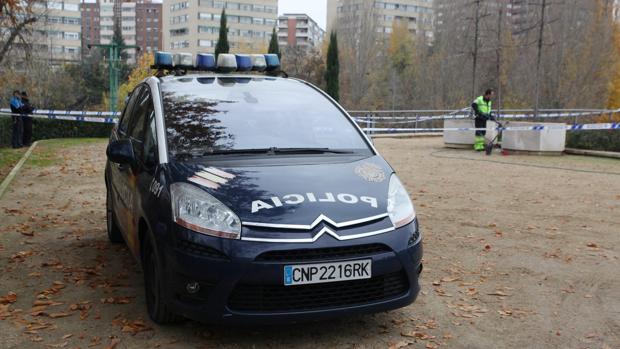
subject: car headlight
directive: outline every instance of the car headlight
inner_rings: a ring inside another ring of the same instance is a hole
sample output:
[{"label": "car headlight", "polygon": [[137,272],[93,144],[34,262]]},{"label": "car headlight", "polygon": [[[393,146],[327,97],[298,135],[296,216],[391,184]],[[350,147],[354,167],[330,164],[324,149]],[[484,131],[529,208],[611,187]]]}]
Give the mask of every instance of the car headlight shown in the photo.
[{"label": "car headlight", "polygon": [[170,190],[172,203],[173,219],[177,224],[200,233],[212,236],[234,239],[239,239],[241,234],[241,223],[236,214],[218,200],[203,190],[187,183],[173,183]]},{"label": "car headlight", "polygon": [[396,175],[392,174],[389,184],[388,195],[388,201],[387,210],[390,218],[396,229],[412,222],[415,218],[415,211],[412,203],[406,190]]}]

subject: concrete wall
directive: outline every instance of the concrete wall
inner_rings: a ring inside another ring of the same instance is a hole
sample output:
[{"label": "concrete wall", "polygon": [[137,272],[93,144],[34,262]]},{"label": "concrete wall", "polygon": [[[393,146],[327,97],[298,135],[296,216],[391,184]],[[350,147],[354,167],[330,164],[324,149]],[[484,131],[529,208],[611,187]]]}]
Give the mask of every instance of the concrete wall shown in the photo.
[{"label": "concrete wall", "polygon": [[523,127],[544,125],[547,126],[558,126],[558,128],[541,130],[516,130],[512,131],[508,130],[504,131],[503,135],[502,146],[503,149],[520,151],[545,152],[563,152],[565,148],[566,138],[566,124],[562,123],[542,123],[520,122],[509,122],[505,127]]}]

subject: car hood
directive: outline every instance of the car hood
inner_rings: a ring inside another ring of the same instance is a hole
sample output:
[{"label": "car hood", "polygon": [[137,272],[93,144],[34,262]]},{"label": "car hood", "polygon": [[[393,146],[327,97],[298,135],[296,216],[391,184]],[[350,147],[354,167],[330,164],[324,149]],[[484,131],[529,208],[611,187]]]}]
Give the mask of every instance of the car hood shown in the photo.
[{"label": "car hood", "polygon": [[190,162],[170,164],[173,181],[189,182],[202,188],[234,211],[243,222],[254,222],[272,224],[290,224],[309,225],[320,217],[327,218],[336,223],[366,218],[387,213],[387,198],[389,179],[393,171],[382,157],[376,155],[369,157],[327,161],[321,161],[256,164],[244,162],[240,165],[231,165],[231,161],[202,163]]}]

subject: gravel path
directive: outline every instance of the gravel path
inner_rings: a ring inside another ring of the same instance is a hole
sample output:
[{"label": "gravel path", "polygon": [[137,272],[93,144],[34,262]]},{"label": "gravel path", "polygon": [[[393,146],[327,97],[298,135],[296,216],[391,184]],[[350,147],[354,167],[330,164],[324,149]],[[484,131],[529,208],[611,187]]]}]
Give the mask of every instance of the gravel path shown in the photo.
[{"label": "gravel path", "polygon": [[[56,165],[44,167],[25,166],[0,202],[0,348],[209,348],[284,347],[395,348],[620,348],[620,161],[585,157],[486,156],[467,151],[443,149],[440,137],[419,139],[378,139],[375,144],[395,168],[413,198],[424,233],[425,267],[422,277],[423,291],[415,304],[397,311],[314,324],[259,328],[227,328],[208,326],[189,321],[178,325],[163,327],[152,324],[145,312],[141,273],[124,246],[110,245],[105,234],[104,141],[65,148]],[[34,151],[44,151],[45,141]]]}]

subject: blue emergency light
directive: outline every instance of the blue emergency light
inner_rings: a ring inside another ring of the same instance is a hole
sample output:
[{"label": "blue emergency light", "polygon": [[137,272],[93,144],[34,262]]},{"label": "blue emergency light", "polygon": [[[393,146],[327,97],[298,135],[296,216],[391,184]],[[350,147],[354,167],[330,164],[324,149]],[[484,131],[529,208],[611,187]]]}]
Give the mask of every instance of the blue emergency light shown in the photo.
[{"label": "blue emergency light", "polygon": [[168,52],[159,51],[155,53],[154,60],[154,66],[157,68],[171,69],[173,67],[173,63],[172,54]]},{"label": "blue emergency light", "polygon": [[237,67],[238,72],[239,71],[248,71],[252,70],[252,63],[251,59],[249,55],[241,54],[237,54],[235,55]]},{"label": "blue emergency light", "polygon": [[265,54],[266,66],[266,70],[269,71],[274,71],[279,69],[280,67],[280,62],[278,57],[277,54]]},{"label": "blue emergency light", "polygon": [[213,54],[198,53],[196,59],[196,67],[198,70],[205,71],[215,71],[216,69],[216,65],[215,58]]}]

